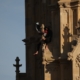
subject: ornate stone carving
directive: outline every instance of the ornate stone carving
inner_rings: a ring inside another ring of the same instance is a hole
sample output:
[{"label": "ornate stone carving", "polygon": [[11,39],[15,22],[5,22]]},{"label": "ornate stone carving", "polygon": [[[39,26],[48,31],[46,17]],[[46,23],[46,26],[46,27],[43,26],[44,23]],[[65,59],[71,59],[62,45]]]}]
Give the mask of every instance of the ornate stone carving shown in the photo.
[{"label": "ornate stone carving", "polygon": [[80,80],[80,52],[76,57],[76,64],[79,69],[79,76],[76,77],[76,80]]},{"label": "ornate stone carving", "polygon": [[80,79],[79,75],[77,78],[76,76],[76,80],[80,80]]},{"label": "ornate stone carving", "polygon": [[70,52],[68,54],[68,60],[73,60],[73,54],[74,53]]},{"label": "ornate stone carving", "polygon": [[80,0],[78,3],[78,6],[80,6]]},{"label": "ornate stone carving", "polygon": [[70,4],[71,3],[64,3],[65,7],[71,7]]},{"label": "ornate stone carving", "polygon": [[79,53],[76,58],[76,63],[79,68],[80,66],[80,53]]},{"label": "ornate stone carving", "polygon": [[60,8],[63,8],[64,7],[62,2],[59,1],[58,3]]},{"label": "ornate stone carving", "polygon": [[43,56],[42,60],[43,58],[42,64],[47,65],[45,64],[49,64],[49,63],[54,61],[54,59],[49,50],[47,49],[46,51],[45,48],[46,44],[43,44],[42,47],[42,54],[43,54],[42,58]]},{"label": "ornate stone carving", "polygon": [[60,4],[60,8],[63,8],[63,4]]},{"label": "ornate stone carving", "polygon": [[79,38],[80,36],[80,18],[77,23],[76,30],[77,28],[77,34]]},{"label": "ornate stone carving", "polygon": [[72,44],[72,46],[71,46],[73,50],[71,51],[73,52],[68,52],[67,56],[68,54],[68,60],[74,61],[73,60],[73,56],[75,55],[73,55],[76,48],[77,47]]},{"label": "ornate stone carving", "polygon": [[60,1],[58,2],[60,6],[60,8],[64,8],[71,7],[70,4],[71,3],[65,2],[65,3]]},{"label": "ornate stone carving", "polygon": [[19,64],[20,59],[18,58],[20,57],[16,57],[15,62],[16,60],[16,64],[13,64],[14,67],[16,67],[16,71],[15,71],[17,75],[20,71],[19,69],[22,65],[23,64]]}]

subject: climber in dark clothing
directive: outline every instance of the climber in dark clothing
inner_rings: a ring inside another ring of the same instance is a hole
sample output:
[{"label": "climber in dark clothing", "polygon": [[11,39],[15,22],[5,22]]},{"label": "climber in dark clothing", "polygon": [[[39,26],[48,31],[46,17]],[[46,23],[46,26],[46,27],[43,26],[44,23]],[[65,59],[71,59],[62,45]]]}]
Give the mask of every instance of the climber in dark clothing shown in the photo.
[{"label": "climber in dark clothing", "polygon": [[35,53],[34,54],[34,55],[38,54],[38,52],[42,43],[45,44],[46,44],[45,49],[49,46],[46,45],[51,42],[52,36],[52,32],[49,28],[44,26],[44,24],[41,25],[41,28],[39,24],[37,24],[36,27],[37,32],[39,33],[41,37],[40,38],[39,43],[37,45],[37,49]]}]

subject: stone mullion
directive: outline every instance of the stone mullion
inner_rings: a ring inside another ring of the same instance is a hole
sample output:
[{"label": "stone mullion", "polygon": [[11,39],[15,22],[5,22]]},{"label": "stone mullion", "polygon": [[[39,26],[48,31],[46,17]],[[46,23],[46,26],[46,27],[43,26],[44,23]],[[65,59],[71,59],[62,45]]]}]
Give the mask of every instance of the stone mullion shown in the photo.
[{"label": "stone mullion", "polygon": [[[63,34],[64,36],[64,31],[63,31],[65,27],[68,27],[70,31],[70,35],[72,32],[71,28],[72,30],[72,18],[70,4],[68,3],[60,3],[59,1],[60,9],[60,53],[63,54],[63,47],[62,46],[64,45],[64,41]],[[69,41],[71,41],[71,37],[69,37]]]},{"label": "stone mullion", "polygon": [[[72,10],[70,4],[71,3],[66,3],[65,6],[66,4],[67,14],[67,25],[69,29],[69,31],[72,35],[73,33],[73,26],[72,28],[73,24],[73,17]],[[69,41],[71,42],[71,37],[69,37]]]},{"label": "stone mullion", "polygon": [[80,3],[78,3],[77,12],[78,16],[77,14],[78,19],[77,17],[78,21],[80,18]]},{"label": "stone mullion", "polygon": [[63,9],[62,5],[60,5],[60,53],[63,53],[63,49],[62,48],[63,42],[64,40],[62,36],[63,32],[63,28],[64,20],[64,13],[63,15],[64,7]]},{"label": "stone mullion", "polygon": [[[69,26],[70,32],[73,36],[73,12],[70,6],[69,11]],[[70,41],[71,43],[71,39],[70,37]]]}]

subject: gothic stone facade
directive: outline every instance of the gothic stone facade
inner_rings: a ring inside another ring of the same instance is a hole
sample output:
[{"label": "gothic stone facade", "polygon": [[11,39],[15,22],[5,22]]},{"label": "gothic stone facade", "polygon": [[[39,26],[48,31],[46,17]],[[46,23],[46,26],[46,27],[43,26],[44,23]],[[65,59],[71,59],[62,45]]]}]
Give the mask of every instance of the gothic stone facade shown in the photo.
[{"label": "gothic stone facade", "polygon": [[[79,23],[80,17],[80,0],[25,0],[25,31],[26,37],[23,41],[25,42],[26,52],[26,71],[25,75],[26,77],[22,79],[22,80],[80,80],[80,62],[79,58],[80,54],[80,44],[78,32],[76,26],[79,27],[80,25],[80,21]],[[40,49],[39,54],[40,55],[34,56],[33,57],[33,52],[34,54],[36,46],[37,42],[36,40],[37,40],[38,35],[35,29],[35,23],[38,22],[41,24],[43,23],[44,25],[49,26],[53,33],[53,37],[51,43],[48,44],[49,48],[43,52],[42,53],[42,48]],[[21,80],[21,79],[19,78],[16,80]],[[21,74],[20,72],[19,74]]]}]

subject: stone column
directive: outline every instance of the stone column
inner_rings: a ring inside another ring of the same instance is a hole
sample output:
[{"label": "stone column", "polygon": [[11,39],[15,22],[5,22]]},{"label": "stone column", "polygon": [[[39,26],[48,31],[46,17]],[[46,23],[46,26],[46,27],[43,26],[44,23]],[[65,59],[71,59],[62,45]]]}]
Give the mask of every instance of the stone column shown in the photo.
[{"label": "stone column", "polygon": [[[68,22],[69,32],[72,36],[73,34],[73,15],[72,10],[70,4],[71,3],[67,3],[65,4],[67,8],[67,12],[68,16],[67,14],[68,20]],[[71,37],[69,37],[69,41],[71,42]]]},{"label": "stone column", "polygon": [[67,16],[64,6],[63,8],[63,3],[59,3],[60,7],[60,51],[61,55],[63,52],[63,48],[62,48],[64,40],[62,35],[65,34],[63,32],[65,25],[66,27],[67,21]]},{"label": "stone column", "polygon": [[[74,50],[73,55],[73,80],[80,80],[80,53],[79,55],[80,49],[79,50],[80,44],[80,39],[77,40],[79,41],[78,44]],[[75,53],[76,53],[76,54],[75,55]]]},{"label": "stone column", "polygon": [[80,17],[80,3],[79,1],[77,10],[78,16],[77,15],[79,21]]},{"label": "stone column", "polygon": [[[67,57],[67,52],[69,52],[70,48],[67,47],[70,47],[71,38],[71,34],[73,34],[73,33],[72,29],[73,31],[72,26],[72,14],[71,16],[72,12],[71,7],[70,8],[70,3],[66,2],[59,2],[60,8],[60,52],[62,56],[60,57],[65,58]],[[69,30],[67,32],[64,30]],[[68,33],[68,34],[67,35],[67,33]]]},{"label": "stone column", "polygon": [[72,62],[72,76],[73,80],[80,80],[80,38],[78,38],[76,47],[73,48],[73,51],[68,53],[68,60],[71,60]]}]

